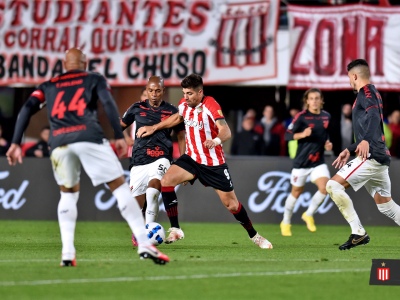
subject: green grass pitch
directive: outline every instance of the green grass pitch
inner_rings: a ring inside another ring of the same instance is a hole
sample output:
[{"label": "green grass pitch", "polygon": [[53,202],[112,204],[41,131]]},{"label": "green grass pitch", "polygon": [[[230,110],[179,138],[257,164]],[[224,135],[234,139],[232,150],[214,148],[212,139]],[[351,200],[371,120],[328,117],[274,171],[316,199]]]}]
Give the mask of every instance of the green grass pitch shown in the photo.
[{"label": "green grass pitch", "polygon": [[367,246],[360,246],[349,251],[339,251],[338,246],[348,238],[350,231],[349,226],[317,226],[317,233],[309,233],[304,225],[292,225],[293,237],[280,236],[279,224],[255,224],[256,229],[273,243],[275,249],[269,250],[260,249],[250,242],[243,228],[235,223],[228,224],[214,223],[181,223],[186,236],[184,240],[168,245],[163,244],[158,247],[170,257],[171,262],[164,266],[155,265],[151,260],[140,260],[131,245],[129,227],[123,222],[78,222],[76,230],[77,268],[59,268],[61,246],[57,221],[0,221],[0,299],[175,299],[318,299],[399,299],[400,286],[369,286],[369,277],[372,259],[400,259],[400,236],[398,227],[366,227],[372,241]]}]

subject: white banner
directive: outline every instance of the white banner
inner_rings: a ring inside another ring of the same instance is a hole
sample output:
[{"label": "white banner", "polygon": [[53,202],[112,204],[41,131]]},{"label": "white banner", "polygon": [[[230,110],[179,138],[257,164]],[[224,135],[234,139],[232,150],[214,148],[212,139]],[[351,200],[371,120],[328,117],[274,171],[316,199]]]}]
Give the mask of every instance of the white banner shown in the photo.
[{"label": "white banner", "polygon": [[69,0],[36,0],[34,1],[0,1],[0,85],[20,84],[24,85],[37,84],[62,72],[62,59],[66,50],[72,47],[78,47],[86,53],[89,60],[88,69],[102,73],[112,86],[125,85],[144,85],[149,76],[158,75],[164,77],[166,85],[178,85],[185,76],[194,73],[202,75],[206,84],[239,82],[276,77],[276,37],[278,18],[279,0],[257,0],[253,1],[239,0],[177,0],[173,1],[159,0],[117,0],[113,1]]},{"label": "white banner", "polygon": [[329,90],[350,88],[346,66],[353,59],[362,58],[367,60],[371,69],[371,81],[381,90],[400,90],[400,8],[396,6],[390,7],[380,7],[372,5],[363,5],[348,5],[322,8],[312,7],[288,6],[290,41],[290,64],[289,87],[294,88],[308,88],[313,86]]}]

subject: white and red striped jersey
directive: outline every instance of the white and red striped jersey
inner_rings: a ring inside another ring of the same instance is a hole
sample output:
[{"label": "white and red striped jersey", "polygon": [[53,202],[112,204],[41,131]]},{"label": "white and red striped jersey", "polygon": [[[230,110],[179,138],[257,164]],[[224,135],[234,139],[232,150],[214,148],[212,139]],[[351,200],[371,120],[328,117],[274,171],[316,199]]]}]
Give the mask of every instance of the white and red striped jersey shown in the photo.
[{"label": "white and red striped jersey", "polygon": [[211,140],[218,136],[218,129],[216,125],[216,120],[220,119],[224,119],[224,117],[220,106],[215,99],[209,96],[205,96],[200,104],[198,104],[194,109],[188,106],[184,98],[181,99],[178,107],[179,109],[179,113],[184,119],[186,130],[186,154],[190,156],[195,162],[208,166],[217,166],[225,163],[225,158],[222,146],[222,144],[212,149],[208,149],[202,144],[207,140]]}]

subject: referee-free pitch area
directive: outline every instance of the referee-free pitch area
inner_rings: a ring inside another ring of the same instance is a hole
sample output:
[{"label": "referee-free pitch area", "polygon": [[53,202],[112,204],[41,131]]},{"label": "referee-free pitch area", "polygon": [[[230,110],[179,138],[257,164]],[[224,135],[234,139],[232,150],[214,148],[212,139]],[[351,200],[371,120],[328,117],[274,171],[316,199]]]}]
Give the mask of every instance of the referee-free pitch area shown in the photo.
[{"label": "referee-free pitch area", "polygon": [[[259,249],[249,240],[245,231],[236,223],[225,224],[217,223],[181,223],[186,238],[173,244],[158,247],[169,256],[172,262],[164,266],[155,265],[151,260],[139,260],[136,250],[131,247],[131,236],[128,226],[122,222],[78,222],[76,230],[77,267],[62,268],[58,266],[60,261],[60,239],[57,221],[0,221],[0,299],[175,299],[384,299],[398,299],[400,286],[369,286],[369,278],[372,259],[400,259],[400,228],[394,225],[390,227],[366,227],[372,241],[368,245],[357,247],[349,251],[339,251],[337,246],[347,240],[350,233],[348,226],[335,226],[319,225],[316,233],[309,233],[304,225],[292,225],[293,237],[281,237],[279,224],[255,224],[256,228],[274,244],[274,250]],[[161,223],[167,229],[169,225]]]}]

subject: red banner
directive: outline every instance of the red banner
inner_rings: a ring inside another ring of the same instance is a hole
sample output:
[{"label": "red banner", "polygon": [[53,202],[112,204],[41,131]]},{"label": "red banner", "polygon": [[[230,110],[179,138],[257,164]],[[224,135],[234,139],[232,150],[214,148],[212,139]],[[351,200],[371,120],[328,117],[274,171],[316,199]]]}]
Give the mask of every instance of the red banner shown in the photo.
[{"label": "red banner", "polygon": [[0,1],[0,85],[21,84],[36,84],[62,73],[62,59],[66,50],[72,47],[78,47],[86,53],[89,60],[88,69],[102,73],[109,81],[111,85],[144,85],[148,77],[161,74],[167,85],[179,85],[183,78],[192,73],[200,74],[208,84],[239,82],[276,77],[276,35],[278,19],[279,0],[257,0],[253,1],[237,0],[177,0],[173,1],[159,0],[120,0],[116,1],[94,0],[60,0],[56,1],[40,0],[30,1],[24,0]]},{"label": "red banner", "polygon": [[372,5],[347,5],[331,7],[310,7],[292,6],[288,7],[290,40],[290,64],[289,87],[306,89],[313,86],[328,90],[343,89],[349,88],[346,65],[353,59],[362,58],[367,60],[371,69],[371,81],[381,90],[400,90],[400,8],[395,6],[391,7],[380,7]]}]

